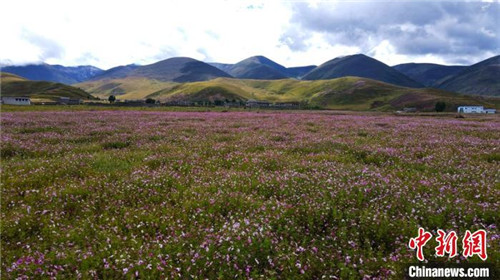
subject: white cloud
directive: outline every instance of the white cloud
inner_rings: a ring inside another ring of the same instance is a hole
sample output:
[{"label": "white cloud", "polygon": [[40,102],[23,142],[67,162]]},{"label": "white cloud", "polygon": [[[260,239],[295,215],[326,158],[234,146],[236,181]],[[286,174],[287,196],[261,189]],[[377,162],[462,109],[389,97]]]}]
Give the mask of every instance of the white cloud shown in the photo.
[{"label": "white cloud", "polygon": [[[280,57],[279,37],[288,21],[290,13],[286,3],[277,1],[153,1],[149,0],[137,1],[92,1],[8,1],[1,6],[3,10],[13,11],[0,18],[0,25],[11,27],[2,35],[7,43],[0,46],[0,59],[3,63],[10,61],[16,63],[41,62],[71,64],[91,63],[104,68],[136,62],[144,64],[174,56],[188,56],[203,60],[215,60],[225,62],[235,62],[255,54],[260,54]],[[43,56],[43,46],[22,36],[22,29],[56,43],[64,50],[57,56]],[[89,62],[84,60],[90,56]]]},{"label": "white cloud", "polygon": [[[398,25],[401,32],[411,33],[420,30],[436,30],[434,25],[425,20],[419,26],[420,18],[405,22],[405,17],[397,14],[397,9],[390,10],[395,19],[388,20],[386,15],[363,11],[350,15],[340,12],[353,10],[345,7],[345,1],[304,1],[304,9],[297,9],[297,1],[249,0],[214,0],[206,1],[184,0],[156,1],[106,0],[71,1],[55,0],[42,1],[32,0],[3,1],[0,22],[2,29],[2,43],[0,47],[0,63],[21,64],[39,62],[68,65],[90,64],[104,68],[133,63],[146,64],[175,56],[188,56],[199,60],[233,63],[253,55],[263,55],[287,66],[319,64],[338,56],[373,50],[375,57],[389,64],[398,63],[412,59],[435,59],[429,62],[443,63],[451,60],[444,54],[428,54],[417,56],[407,53],[400,53],[403,44],[396,45],[393,41],[384,42],[371,27],[379,21]],[[482,34],[498,38],[498,30],[478,27]],[[336,31],[327,25],[331,19],[339,20],[330,23],[334,27],[345,23],[350,30]],[[490,19],[486,17],[484,26],[491,26]],[[482,50],[482,56],[495,52]],[[426,14],[428,10],[422,7],[420,14]],[[466,57],[472,59],[478,58],[472,53]],[[391,7],[385,2],[379,4]],[[306,17],[307,21],[297,20]],[[366,4],[371,7],[376,4]],[[488,41],[483,39],[486,46]],[[363,26],[367,22],[371,25]]]}]

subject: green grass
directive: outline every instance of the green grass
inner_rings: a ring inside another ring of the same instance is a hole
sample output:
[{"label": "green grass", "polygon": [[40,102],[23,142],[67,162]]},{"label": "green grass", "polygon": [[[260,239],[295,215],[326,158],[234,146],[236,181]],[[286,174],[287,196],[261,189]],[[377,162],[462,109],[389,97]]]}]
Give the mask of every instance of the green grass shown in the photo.
[{"label": "green grass", "polygon": [[[335,276],[342,279],[360,279],[374,277],[385,279],[403,279],[403,265],[416,261],[415,252],[407,247],[409,239],[416,236],[420,226],[436,235],[436,229],[455,230],[461,240],[466,230],[486,229],[489,236],[498,236],[498,171],[499,157],[497,149],[500,130],[498,116],[478,116],[457,120],[449,114],[440,114],[440,118],[421,116],[404,117],[380,112],[285,111],[201,112],[177,112],[178,108],[168,107],[135,109],[112,107],[102,111],[89,111],[87,106],[6,107],[33,111],[6,112],[2,109],[2,144],[0,148],[2,163],[1,214],[2,278],[40,279],[52,275],[58,279],[135,279],[137,274],[139,279],[247,279],[320,279]],[[488,239],[488,261],[482,262],[477,256],[467,259],[434,256],[436,242],[434,237],[424,248],[424,256],[431,262],[456,263],[479,262],[499,267],[499,243]]]}]

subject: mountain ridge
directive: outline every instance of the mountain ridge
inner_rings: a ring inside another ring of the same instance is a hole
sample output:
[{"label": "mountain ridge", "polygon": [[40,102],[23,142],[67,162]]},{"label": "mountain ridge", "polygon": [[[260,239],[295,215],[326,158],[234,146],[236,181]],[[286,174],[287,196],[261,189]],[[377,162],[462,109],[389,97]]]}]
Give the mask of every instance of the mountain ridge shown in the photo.
[{"label": "mountain ridge", "polygon": [[464,70],[468,66],[448,65],[444,65],[428,63],[406,63],[404,64],[399,64],[391,67],[397,70],[414,80],[428,87],[434,87],[438,84],[443,80],[455,75]]},{"label": "mountain ridge", "polygon": [[437,86],[442,89],[468,94],[495,96],[500,96],[500,55],[497,55],[470,66],[453,76],[441,81]]},{"label": "mountain ridge", "polygon": [[89,65],[77,66],[72,66],[52,65],[43,63],[41,64],[30,64],[22,66],[7,66],[0,68],[1,71],[17,75],[25,78],[31,80],[57,82],[67,84],[73,84],[87,80],[94,76],[103,72],[103,70],[94,66]]},{"label": "mountain ridge", "polygon": [[402,86],[418,88],[424,86],[419,83],[411,79],[400,72],[375,59],[362,54],[356,54],[354,55],[345,56],[335,58],[324,63],[307,73],[302,79],[307,80],[320,80],[337,78],[347,76],[354,76],[372,79],[397,85]]}]

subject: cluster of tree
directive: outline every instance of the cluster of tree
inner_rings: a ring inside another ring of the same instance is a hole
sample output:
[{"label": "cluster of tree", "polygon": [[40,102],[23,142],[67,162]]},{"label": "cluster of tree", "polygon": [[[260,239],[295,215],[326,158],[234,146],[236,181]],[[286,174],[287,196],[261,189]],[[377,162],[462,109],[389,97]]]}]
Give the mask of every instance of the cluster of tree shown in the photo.
[{"label": "cluster of tree", "polygon": [[436,112],[442,112],[444,111],[446,107],[446,103],[441,101],[440,101],[435,104],[435,108]]},{"label": "cluster of tree", "polygon": [[[155,99],[151,98],[147,98],[145,101],[146,104],[155,104],[157,101]],[[114,95],[110,95],[108,98],[108,100],[110,103],[114,103],[116,101],[116,97]]]}]

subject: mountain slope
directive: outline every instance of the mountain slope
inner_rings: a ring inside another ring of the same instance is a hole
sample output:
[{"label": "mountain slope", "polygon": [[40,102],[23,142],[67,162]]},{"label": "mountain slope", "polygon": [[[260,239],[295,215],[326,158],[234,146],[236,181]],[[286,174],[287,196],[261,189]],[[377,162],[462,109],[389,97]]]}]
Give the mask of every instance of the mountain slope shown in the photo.
[{"label": "mountain slope", "polygon": [[263,56],[254,56],[239,62],[235,64],[229,69],[228,73],[237,78],[244,79],[267,79],[271,80],[276,79],[283,79],[288,77],[287,73],[287,69],[283,66]]},{"label": "mountain slope", "polygon": [[112,79],[123,78],[125,77],[135,69],[141,66],[134,64],[130,64],[128,65],[114,67],[103,72],[89,79],[90,81],[94,80],[107,79]]},{"label": "mountain slope", "polygon": [[299,79],[301,78],[306,74],[318,66],[312,65],[310,66],[291,67],[290,67],[286,69],[287,76],[291,78],[295,78]]},{"label": "mountain slope", "polygon": [[[252,76],[256,79],[262,79],[261,76],[273,77],[275,76],[281,78],[284,76],[292,78],[300,79],[304,75],[318,66],[313,65],[309,66],[290,67],[286,68],[264,57],[260,56],[256,56],[248,59],[249,61],[245,62],[245,60],[240,62],[240,66],[241,68],[237,70],[235,69],[236,74],[240,76],[240,74],[238,71],[245,71],[244,68],[248,68],[255,67],[259,69],[248,71],[252,73],[249,73],[241,76]],[[231,69],[235,64],[218,63],[214,62],[210,62],[209,64],[227,73],[230,73]],[[265,71],[259,73],[258,70]],[[262,64],[266,66],[267,67],[262,67]],[[272,68],[273,70],[268,69]]]},{"label": "mountain slope", "polygon": [[445,80],[438,84],[438,87],[446,90],[469,94],[479,95],[500,96],[500,55],[488,59],[468,67],[456,75]]},{"label": "mountain slope", "polygon": [[176,58],[171,58],[152,64],[138,67],[127,74],[128,77],[139,77],[158,80],[164,82],[168,81],[179,82],[184,82],[203,81],[221,77],[230,77],[230,75],[208,64],[191,58],[183,57],[174,57]]},{"label": "mountain slope", "polygon": [[357,54],[333,59],[315,68],[303,77],[304,80],[320,80],[331,79],[348,76],[354,76],[368,78],[396,85],[417,88],[423,86],[398,71],[379,61],[361,54]]},{"label": "mountain slope", "polygon": [[34,80],[56,82],[67,84],[72,84],[84,81],[90,79],[90,78],[103,72],[103,70],[93,66],[85,66],[67,67],[58,65],[41,64],[37,65],[31,64],[33,65],[17,66],[12,66],[2,67],[1,71],[15,74],[30,80]]},{"label": "mountain slope", "polygon": [[208,64],[217,68],[220,70],[225,71],[223,72],[229,73],[229,72],[231,68],[234,64],[221,63],[213,62],[209,62]]},{"label": "mountain slope", "polygon": [[437,83],[442,80],[451,77],[464,70],[468,66],[449,66],[436,64],[424,63],[407,63],[393,66],[393,68],[399,71],[414,80],[428,87],[433,87]]},{"label": "mountain slope", "polygon": [[146,99],[148,95],[152,94],[154,92],[177,85],[179,83],[171,82],[163,82],[155,80],[137,77],[127,77],[129,78],[108,79],[92,80],[75,85],[82,88],[94,96],[105,99],[112,95],[119,99],[124,100],[128,99],[132,100],[139,99]]},{"label": "mountain slope", "polygon": [[56,99],[59,97],[66,97],[82,99],[95,99],[95,97],[82,90],[82,89],[60,83],[49,82],[45,81],[31,81],[9,73],[5,73],[1,72],[1,78],[0,89],[2,96],[26,96],[34,98],[52,99]]}]

